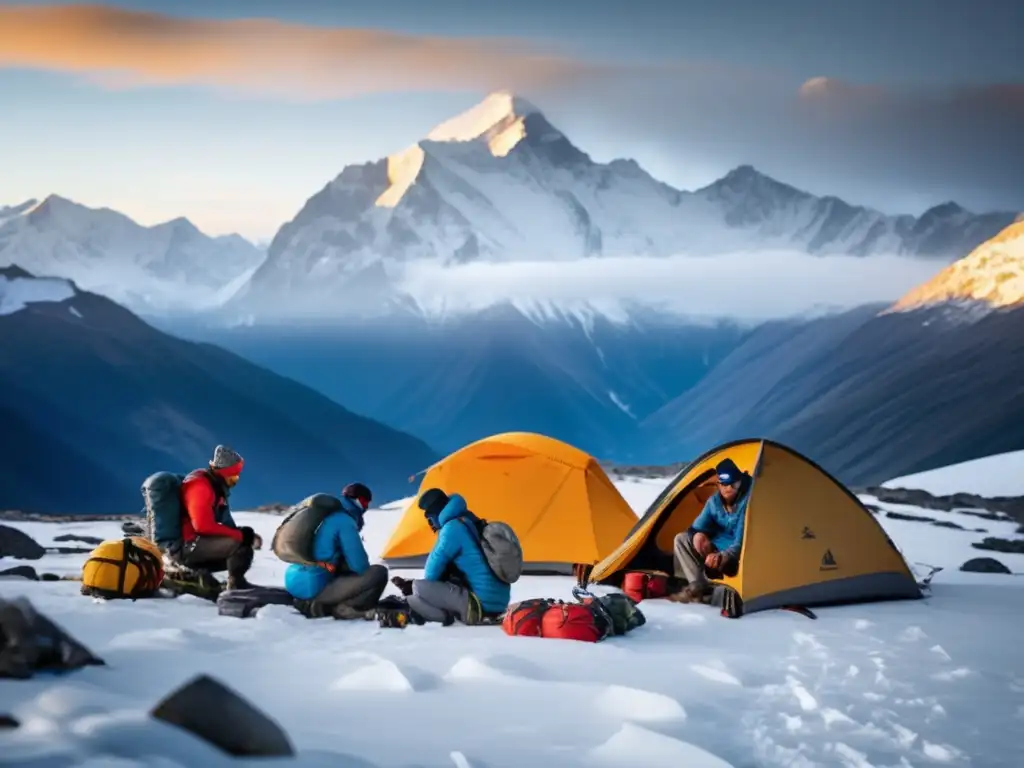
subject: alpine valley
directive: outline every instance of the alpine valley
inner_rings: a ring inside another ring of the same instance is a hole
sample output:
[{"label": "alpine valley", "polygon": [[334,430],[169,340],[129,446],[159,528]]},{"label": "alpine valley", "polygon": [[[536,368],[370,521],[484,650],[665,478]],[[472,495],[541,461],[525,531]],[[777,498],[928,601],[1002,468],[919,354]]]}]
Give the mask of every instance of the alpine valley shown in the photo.
[{"label": "alpine valley", "polygon": [[[319,392],[347,409],[335,425],[357,413],[427,443],[402,442],[406,454],[446,453],[484,435],[511,430],[540,431],[620,464],[682,461],[718,442],[737,437],[770,436],[805,452],[847,483],[863,485],[1024,446],[1024,234],[1014,212],[970,213],[951,201],[916,216],[894,215],[807,193],[742,165],[705,188],[684,192],[656,180],[632,160],[594,161],[526,100],[496,92],[472,109],[438,126],[422,141],[385,159],[345,168],[284,224],[264,251],[237,237],[208,238],[183,219],[147,229],[110,210],[91,210],[56,197],[0,210],[0,265],[17,265],[35,276],[73,279],[76,291],[106,295],[165,332],[218,345]],[[934,264],[935,279],[891,306],[886,303],[767,322],[742,321],[724,309],[719,317],[692,317],[642,301],[476,300],[471,296],[432,297],[408,288],[410,271],[499,263],[702,257],[774,251],[798,252],[809,260],[890,255]],[[166,418],[163,429],[181,435],[199,422]],[[239,359],[204,343],[188,353]],[[360,440],[349,433],[332,438],[357,448]],[[95,343],[84,356],[105,354]]]}]

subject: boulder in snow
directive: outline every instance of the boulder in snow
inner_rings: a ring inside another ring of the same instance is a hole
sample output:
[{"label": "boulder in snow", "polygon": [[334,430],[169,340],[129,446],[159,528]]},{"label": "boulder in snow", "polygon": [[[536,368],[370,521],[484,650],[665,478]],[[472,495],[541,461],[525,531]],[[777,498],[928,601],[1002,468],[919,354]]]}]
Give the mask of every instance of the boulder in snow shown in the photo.
[{"label": "boulder in snow", "polygon": [[23,532],[10,526],[0,525],[0,558],[11,557],[16,559],[35,560],[42,558],[46,551],[39,543]]},{"label": "boulder in snow", "polygon": [[218,681],[206,675],[199,675],[163,699],[150,713],[152,717],[183,729],[227,753],[237,757],[270,757],[293,756],[295,752],[286,734],[279,725],[236,693]]},{"label": "boulder in snow", "polygon": [[997,559],[989,557],[972,558],[960,566],[960,570],[966,572],[991,573],[1012,574],[1012,572],[1007,566]]},{"label": "boulder in snow", "polygon": [[61,542],[74,541],[95,546],[102,544],[104,540],[98,537],[75,534],[62,534],[54,538],[54,542]]},{"label": "boulder in snow", "polygon": [[29,580],[37,581],[41,579],[33,567],[25,565],[20,565],[10,568],[0,570],[0,578],[23,578]]},{"label": "boulder in snow", "polygon": [[27,679],[42,671],[64,672],[91,665],[104,665],[102,661],[45,616],[36,612],[28,600],[20,598],[13,600],[0,600],[0,678]]},{"label": "boulder in snow", "polygon": [[0,730],[18,728],[20,725],[19,721],[9,714],[0,714]]}]

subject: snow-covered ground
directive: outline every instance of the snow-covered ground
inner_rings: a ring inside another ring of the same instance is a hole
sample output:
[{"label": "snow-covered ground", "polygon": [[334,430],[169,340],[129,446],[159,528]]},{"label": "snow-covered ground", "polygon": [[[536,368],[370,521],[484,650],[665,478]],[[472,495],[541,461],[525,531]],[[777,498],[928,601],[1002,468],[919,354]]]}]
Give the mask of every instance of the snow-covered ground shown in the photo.
[{"label": "snow-covered ground", "polygon": [[[676,768],[772,766],[916,766],[1024,766],[1024,668],[1018,646],[1024,605],[1024,581],[1014,576],[958,573],[963,560],[988,554],[969,545],[986,535],[1014,537],[1015,523],[878,503],[884,509],[958,522],[966,531],[879,517],[909,560],[944,566],[927,600],[818,609],[816,622],[791,612],[764,612],[730,622],[708,607],[649,601],[640,604],[649,622],[633,633],[598,644],[508,637],[497,627],[427,626],[394,631],[363,622],[308,621],[287,607],[266,608],[252,621],[220,617],[211,605],[196,599],[102,602],[80,596],[75,583],[0,580],[0,597],[25,596],[103,658],[108,666],[79,670],[64,677],[0,682],[0,713],[9,712],[22,722],[20,729],[0,732],[0,764],[26,766],[239,765],[179,731],[146,718],[149,707],[195,674],[207,673],[231,686],[284,726],[300,754],[290,765],[510,767],[633,766]],[[63,532],[118,537],[118,523],[17,524],[44,545]],[[401,513],[401,503],[370,512],[364,532],[369,552],[378,554]],[[514,586],[513,597],[570,597],[571,579],[527,577]],[[666,480],[624,481],[617,483],[638,513],[646,509]],[[280,585],[284,566],[262,550],[251,574],[255,582]],[[41,572],[78,572],[82,556],[50,556],[32,564]],[[254,526],[268,542],[280,518],[240,512],[238,522]],[[1024,556],[994,554],[1017,572],[1024,571]]]},{"label": "snow-covered ground", "polygon": [[1024,451],[1014,451],[965,462],[950,466],[890,480],[882,485],[887,488],[900,488],[924,490],[934,495],[951,495],[957,493],[971,493],[987,497],[1005,497],[1024,496]]}]

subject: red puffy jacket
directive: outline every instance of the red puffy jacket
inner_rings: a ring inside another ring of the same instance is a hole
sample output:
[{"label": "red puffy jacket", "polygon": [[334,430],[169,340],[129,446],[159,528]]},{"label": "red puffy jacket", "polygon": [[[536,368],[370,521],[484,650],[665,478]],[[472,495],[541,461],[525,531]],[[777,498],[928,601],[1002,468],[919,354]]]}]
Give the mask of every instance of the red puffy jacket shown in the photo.
[{"label": "red puffy jacket", "polygon": [[186,477],[181,486],[181,502],[187,514],[182,523],[182,537],[185,542],[192,541],[198,536],[220,536],[242,541],[243,535],[240,529],[218,522],[223,509],[227,507],[227,500],[222,488],[210,480],[209,472],[224,478],[240,474],[242,464],[236,466],[211,470],[203,469],[195,470]]}]

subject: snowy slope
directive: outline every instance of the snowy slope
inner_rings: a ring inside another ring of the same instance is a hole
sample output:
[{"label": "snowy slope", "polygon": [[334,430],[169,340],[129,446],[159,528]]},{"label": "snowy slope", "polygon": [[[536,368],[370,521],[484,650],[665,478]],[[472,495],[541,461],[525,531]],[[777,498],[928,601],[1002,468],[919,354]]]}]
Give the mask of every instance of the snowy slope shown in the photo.
[{"label": "snowy slope", "polygon": [[602,256],[659,256],[722,253],[764,248],[794,248],[816,254],[913,254],[952,260],[1012,222],[1013,214],[973,215],[952,204],[937,207],[921,216],[890,216],[831,197],[820,198],[773,180],[745,165],[704,189],[686,193],[656,180],[631,159],[599,164],[578,148],[529,101],[501,91],[431,131],[424,140],[385,159],[347,168],[309,200],[294,219],[283,226],[271,244],[267,260],[231,304],[237,310],[287,306],[296,311],[315,298],[336,295],[341,285],[385,293],[409,262],[452,264],[479,261],[561,261]]},{"label": "snowy slope", "polygon": [[0,315],[9,315],[19,311],[34,303],[45,302],[59,303],[73,297],[76,293],[73,284],[66,280],[58,278],[38,278],[24,274],[20,275],[14,269],[0,269]]},{"label": "snowy slope", "polygon": [[0,209],[0,266],[16,264],[37,275],[73,279],[81,288],[106,295],[138,312],[147,313],[216,306],[228,297],[222,291],[241,276],[244,280],[266,255],[240,236],[208,237],[183,217],[152,227],[143,227],[127,217],[110,209],[91,209],[54,195],[40,202],[32,200],[18,206]]},{"label": "snowy slope", "polygon": [[987,311],[1024,306],[1024,219],[1008,227],[994,237],[978,246],[967,256],[946,267],[931,280],[909,292],[892,306],[892,311],[904,311],[942,304],[962,305],[973,309],[972,316],[981,316]]},{"label": "snowy slope", "polygon": [[[131,765],[230,766],[264,763],[227,759],[182,733],[146,720],[145,711],[196,673],[208,673],[228,684],[284,726],[300,757],[281,765],[497,768],[643,765],[651,768],[779,766],[813,767],[1018,766],[1024,763],[1024,744],[1017,737],[1024,721],[1024,675],[1016,648],[1024,584],[1012,576],[956,573],[974,534],[881,517],[880,521],[911,561],[925,552],[931,565],[945,565],[928,600],[819,609],[817,622],[789,612],[768,612],[729,622],[707,607],[643,602],[648,623],[630,635],[597,645],[506,637],[499,629],[432,626],[380,631],[375,624],[308,621],[287,607],[267,608],[250,621],[225,618],[197,599],[106,604],[79,596],[75,584],[0,580],[0,596],[25,595],[106,660],[106,667],[0,685],[0,712],[12,713],[23,725],[1,736],[0,764],[28,766]],[[119,535],[117,523],[23,524],[17,525],[46,545],[59,533],[75,532],[108,537]],[[368,513],[364,534],[370,554],[378,554],[401,513],[401,503]],[[570,579],[527,577],[515,585],[513,597],[547,596],[569,598]],[[618,484],[639,514],[653,500],[665,480],[642,480]],[[253,580],[279,585],[284,567],[263,550],[257,554]],[[239,523],[253,525],[268,542],[281,518],[240,512]],[[76,572],[82,557],[46,557],[39,570]]]},{"label": "snowy slope", "polygon": [[921,489],[935,495],[950,495],[958,493],[966,493],[989,497],[1005,497],[1024,496],[1024,451],[1014,451],[964,462],[947,467],[893,479],[882,485],[887,488]]}]

